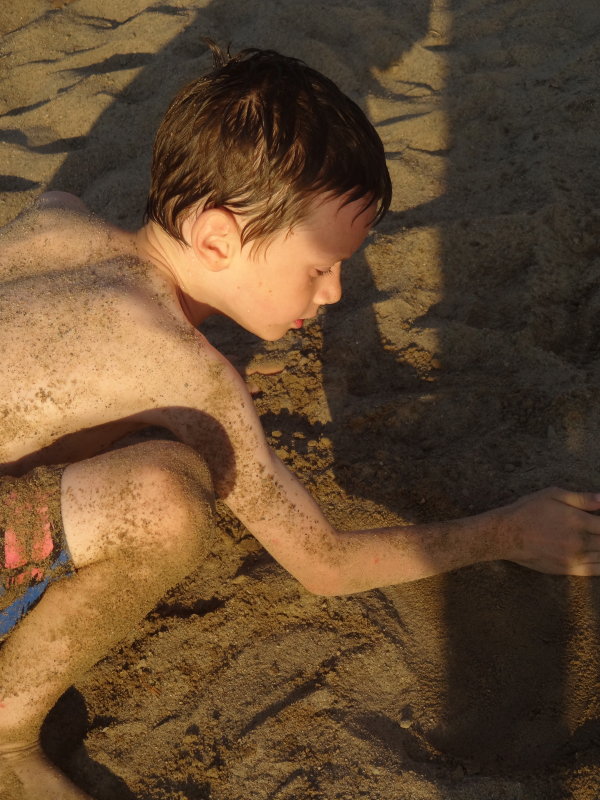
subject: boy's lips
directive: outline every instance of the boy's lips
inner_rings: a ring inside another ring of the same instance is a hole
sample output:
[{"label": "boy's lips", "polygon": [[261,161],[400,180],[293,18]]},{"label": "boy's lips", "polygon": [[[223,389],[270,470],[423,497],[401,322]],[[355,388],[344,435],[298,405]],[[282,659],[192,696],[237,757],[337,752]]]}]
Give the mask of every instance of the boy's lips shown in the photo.
[{"label": "boy's lips", "polygon": [[294,327],[298,329],[302,328],[303,326],[304,320],[303,318],[299,318],[294,321],[293,326]]}]

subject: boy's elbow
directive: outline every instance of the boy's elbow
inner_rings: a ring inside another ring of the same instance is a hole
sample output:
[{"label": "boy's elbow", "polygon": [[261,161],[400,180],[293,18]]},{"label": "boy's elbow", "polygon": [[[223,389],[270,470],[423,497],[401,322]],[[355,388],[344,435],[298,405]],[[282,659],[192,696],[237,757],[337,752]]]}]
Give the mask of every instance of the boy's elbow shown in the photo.
[{"label": "boy's elbow", "polygon": [[293,574],[308,592],[315,595],[332,597],[351,594],[362,591],[369,587],[361,586],[361,581],[353,569],[346,556],[346,550],[336,530],[332,528],[326,534],[321,542],[313,542],[313,547],[309,550],[304,551],[302,560],[297,564]]},{"label": "boy's elbow", "polygon": [[321,596],[337,596],[351,593],[352,589],[348,586],[340,569],[332,568],[326,569],[312,569],[309,574],[296,576],[302,585],[309,593]]}]

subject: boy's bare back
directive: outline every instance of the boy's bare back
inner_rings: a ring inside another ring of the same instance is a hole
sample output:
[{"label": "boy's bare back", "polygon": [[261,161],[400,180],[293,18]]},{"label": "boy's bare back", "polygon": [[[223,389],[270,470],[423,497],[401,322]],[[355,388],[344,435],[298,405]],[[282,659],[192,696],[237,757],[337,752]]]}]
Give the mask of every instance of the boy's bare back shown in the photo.
[{"label": "boy's bare back", "polygon": [[[3,384],[0,406],[3,423],[0,429],[0,474],[21,474],[39,463],[68,463],[92,455],[128,432],[146,425],[173,422],[176,407],[201,408],[218,389],[223,397],[223,381],[244,392],[233,370],[186,320],[174,286],[150,263],[141,259],[134,234],[117,229],[84,212],[64,207],[45,207],[43,201],[0,233],[0,353]],[[194,389],[194,406],[189,407],[191,385]]]}]

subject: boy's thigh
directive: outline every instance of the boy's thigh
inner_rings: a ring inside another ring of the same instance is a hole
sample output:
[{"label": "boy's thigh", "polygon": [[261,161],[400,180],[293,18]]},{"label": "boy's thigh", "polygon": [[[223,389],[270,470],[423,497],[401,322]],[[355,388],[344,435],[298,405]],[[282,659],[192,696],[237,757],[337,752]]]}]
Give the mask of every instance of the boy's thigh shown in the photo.
[{"label": "boy's thigh", "polygon": [[17,623],[39,600],[50,583],[73,573],[73,565],[66,541],[61,514],[61,484],[64,466],[41,466],[21,477],[0,476],[0,642]]}]

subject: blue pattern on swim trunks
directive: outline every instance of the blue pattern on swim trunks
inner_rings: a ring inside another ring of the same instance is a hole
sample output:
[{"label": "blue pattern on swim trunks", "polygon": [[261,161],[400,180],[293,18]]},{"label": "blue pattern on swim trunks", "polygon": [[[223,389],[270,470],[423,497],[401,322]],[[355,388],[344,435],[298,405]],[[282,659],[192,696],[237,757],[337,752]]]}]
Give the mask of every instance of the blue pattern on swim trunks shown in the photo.
[{"label": "blue pattern on swim trunks", "polygon": [[[58,570],[64,576],[64,569],[60,570],[61,566],[63,568],[71,563],[70,555],[65,548],[52,565],[47,575],[44,579],[30,587],[7,608],[0,612],[0,639],[6,636],[40,599],[48,587],[56,578],[55,574]],[[4,589],[0,586],[0,595],[4,593]]]}]

